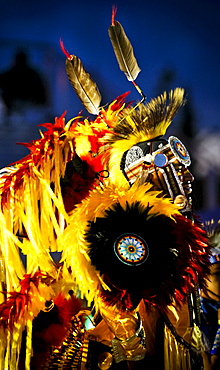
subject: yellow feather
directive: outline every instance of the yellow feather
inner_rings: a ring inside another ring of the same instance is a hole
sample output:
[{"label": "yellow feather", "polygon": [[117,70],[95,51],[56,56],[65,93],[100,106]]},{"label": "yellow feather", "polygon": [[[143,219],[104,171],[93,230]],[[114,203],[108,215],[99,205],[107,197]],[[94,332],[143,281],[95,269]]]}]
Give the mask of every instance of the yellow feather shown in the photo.
[{"label": "yellow feather", "polygon": [[111,181],[117,184],[124,184],[126,180],[120,169],[120,165],[123,153],[138,143],[148,140],[151,140],[158,136],[163,136],[167,130],[178,110],[184,103],[184,90],[180,88],[176,88],[175,90],[171,90],[169,94],[169,100],[166,92],[152,100],[146,104],[140,104],[137,109],[130,107],[123,110],[117,123],[115,124],[111,134],[106,134],[102,140],[106,145],[109,151],[109,153],[105,164],[110,173],[110,181]]},{"label": "yellow feather", "polygon": [[83,156],[88,154],[91,149],[91,145],[89,141],[87,136],[82,135],[78,137],[76,137],[75,142],[75,148],[76,152],[79,156]]}]

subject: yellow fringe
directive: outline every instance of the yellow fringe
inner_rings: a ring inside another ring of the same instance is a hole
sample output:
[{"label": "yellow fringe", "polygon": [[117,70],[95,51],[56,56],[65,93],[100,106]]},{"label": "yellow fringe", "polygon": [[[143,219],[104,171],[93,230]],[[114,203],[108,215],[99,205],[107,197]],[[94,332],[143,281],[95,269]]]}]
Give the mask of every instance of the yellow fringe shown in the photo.
[{"label": "yellow fringe", "polygon": [[[52,251],[62,251],[62,234],[65,226],[70,221],[64,207],[60,185],[60,178],[64,176],[66,162],[72,157],[73,147],[69,141],[73,138],[72,134],[60,141],[57,132],[54,132],[52,149],[51,150],[49,140],[45,142],[43,155],[39,158],[39,162],[35,166],[33,161],[29,159],[17,164],[15,169],[0,179],[0,239],[1,281],[8,292],[20,291],[20,282],[26,273],[32,274],[39,270],[50,275],[54,279],[58,279],[58,272],[50,253]],[[23,329],[27,326],[27,349],[25,369],[30,370],[30,360],[32,353],[32,319],[45,307],[45,302],[55,296],[54,287],[39,282],[38,289],[31,282],[30,293],[30,302],[20,318],[15,324],[11,333],[1,329],[0,348],[0,370],[17,369]],[[6,202],[2,203],[2,194],[7,176],[10,176],[10,188],[7,194]],[[25,270],[20,253],[20,249],[27,257],[27,267]],[[24,167],[25,169],[20,175],[19,170]],[[5,297],[1,294],[1,304]],[[22,237],[24,231],[27,237]],[[53,191],[50,187],[53,182]],[[16,176],[19,176],[19,184]]]},{"label": "yellow fringe", "polygon": [[165,326],[164,333],[164,370],[191,370],[190,355],[189,350],[177,341],[173,335],[167,327],[168,326]]},{"label": "yellow fringe", "polygon": [[3,328],[0,328],[0,370],[4,370],[5,368],[5,353],[7,346],[7,336]]},{"label": "yellow fringe", "polygon": [[32,320],[28,319],[27,321],[26,328],[26,351],[25,366],[25,370],[29,370],[30,369],[30,365],[32,353]]}]

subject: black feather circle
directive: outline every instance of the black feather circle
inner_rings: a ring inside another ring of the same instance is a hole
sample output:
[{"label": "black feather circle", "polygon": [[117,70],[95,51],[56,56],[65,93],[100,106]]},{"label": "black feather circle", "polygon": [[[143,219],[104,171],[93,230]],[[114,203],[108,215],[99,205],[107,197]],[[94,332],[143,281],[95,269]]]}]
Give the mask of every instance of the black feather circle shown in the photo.
[{"label": "black feather circle", "polygon": [[[193,225],[191,221],[186,219],[182,216],[177,216],[173,219],[162,214],[149,214],[150,206],[144,208],[138,201],[130,205],[128,203],[125,209],[118,203],[105,211],[105,217],[99,217],[94,220],[89,222],[89,226],[85,235],[85,239],[89,246],[89,254],[92,263],[112,288],[111,292],[103,291],[103,298],[111,304],[115,304],[119,296],[126,296],[126,305],[129,300],[132,308],[138,304],[143,297],[147,302],[159,305],[165,307],[174,300],[184,301],[188,293],[198,282],[206,272],[205,268],[207,261],[207,257],[204,251],[204,236],[199,228]],[[128,263],[117,255],[115,248],[117,241],[128,235],[133,235],[144,243],[146,247],[146,258],[140,263]],[[200,250],[200,261],[197,254]]]}]

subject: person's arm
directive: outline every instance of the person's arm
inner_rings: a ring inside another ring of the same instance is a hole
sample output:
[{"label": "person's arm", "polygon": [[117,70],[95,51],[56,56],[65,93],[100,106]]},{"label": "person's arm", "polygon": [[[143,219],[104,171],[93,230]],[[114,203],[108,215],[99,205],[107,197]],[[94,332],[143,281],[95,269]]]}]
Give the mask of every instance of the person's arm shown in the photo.
[{"label": "person's arm", "polygon": [[213,370],[219,370],[220,368],[220,356],[218,355],[212,355],[211,358],[211,365],[210,369]]},{"label": "person's arm", "polygon": [[212,370],[211,365],[211,357],[209,353],[205,352],[203,352],[202,355],[203,360],[204,370]]}]

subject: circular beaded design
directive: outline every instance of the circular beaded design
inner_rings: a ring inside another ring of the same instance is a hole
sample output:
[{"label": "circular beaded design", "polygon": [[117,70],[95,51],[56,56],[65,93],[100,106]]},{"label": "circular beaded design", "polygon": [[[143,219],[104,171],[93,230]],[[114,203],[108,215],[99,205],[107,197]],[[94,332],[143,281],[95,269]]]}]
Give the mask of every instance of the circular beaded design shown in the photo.
[{"label": "circular beaded design", "polygon": [[129,149],[126,155],[125,162],[125,167],[127,167],[134,162],[144,156],[143,150],[138,146],[133,146],[133,147]]},{"label": "circular beaded design", "polygon": [[149,251],[148,246],[146,242],[139,236],[135,234],[123,234],[118,237],[114,245],[114,250],[116,255],[120,261],[128,265],[139,265],[146,261],[147,257],[148,259]]},{"label": "circular beaded design", "polygon": [[189,153],[183,143],[177,138],[173,136],[171,136],[170,138],[169,136],[169,141],[170,147],[175,157],[182,163],[186,166],[189,166],[191,163],[191,161]]}]

